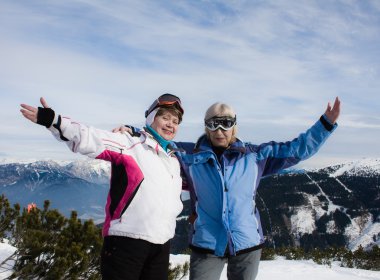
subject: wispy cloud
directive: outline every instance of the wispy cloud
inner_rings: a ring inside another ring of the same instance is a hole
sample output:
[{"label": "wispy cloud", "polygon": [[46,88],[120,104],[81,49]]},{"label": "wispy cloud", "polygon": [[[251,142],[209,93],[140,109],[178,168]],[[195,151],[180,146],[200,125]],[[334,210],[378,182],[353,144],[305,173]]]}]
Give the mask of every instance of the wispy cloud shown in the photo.
[{"label": "wispy cloud", "polygon": [[0,95],[4,105],[0,117],[7,120],[7,124],[0,124],[0,131],[16,139],[29,129],[18,113],[18,104],[22,102],[37,104],[39,96],[44,96],[56,110],[80,120],[106,129],[124,122],[143,124],[143,111],[157,95],[168,91],[180,95],[187,109],[180,137],[194,140],[201,131],[203,114],[209,105],[217,101],[227,102],[236,108],[242,126],[240,131],[246,140],[256,140],[249,137],[249,127],[273,140],[312,123],[324,112],[327,102],[340,95],[342,102],[342,117],[339,125],[345,129],[362,129],[360,135],[352,134],[356,142],[361,143],[367,132],[378,137],[380,100],[377,95],[380,84],[380,52],[378,47],[380,43],[380,5],[375,1],[290,1],[103,1],[98,0],[40,1],[36,0],[19,2],[6,0],[0,2],[0,34],[2,41],[0,48]]}]

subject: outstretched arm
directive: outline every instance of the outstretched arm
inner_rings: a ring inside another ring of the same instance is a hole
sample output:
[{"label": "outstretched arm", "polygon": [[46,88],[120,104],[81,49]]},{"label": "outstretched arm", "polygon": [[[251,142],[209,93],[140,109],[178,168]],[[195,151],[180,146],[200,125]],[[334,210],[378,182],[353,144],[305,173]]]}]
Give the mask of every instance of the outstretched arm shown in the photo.
[{"label": "outstretched arm", "polygon": [[296,138],[291,141],[285,142],[271,142],[262,144],[256,148],[258,156],[264,176],[276,173],[281,170],[297,164],[297,163],[310,157],[315,154],[335,129],[338,126],[336,122],[340,114],[340,99],[337,97],[332,108],[330,103],[328,103],[327,108],[323,116],[310,128],[305,132],[301,134]]},{"label": "outstretched arm", "polygon": [[[72,121],[71,119],[57,114],[50,108],[44,98],[40,98],[40,102],[43,107],[38,108],[25,104],[21,104],[21,114],[27,119],[33,122],[47,127],[59,141],[64,141],[73,152],[77,152],[92,158],[98,157],[106,151],[112,151],[118,154],[131,144],[131,138],[126,134],[117,134],[87,126],[77,122]],[[103,155],[102,159],[111,160]]]}]

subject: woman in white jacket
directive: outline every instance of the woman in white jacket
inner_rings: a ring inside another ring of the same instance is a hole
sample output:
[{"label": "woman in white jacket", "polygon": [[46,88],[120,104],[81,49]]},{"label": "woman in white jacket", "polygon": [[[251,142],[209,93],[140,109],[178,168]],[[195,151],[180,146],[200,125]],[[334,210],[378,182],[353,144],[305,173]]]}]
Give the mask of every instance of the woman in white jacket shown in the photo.
[{"label": "woman in white jacket", "polygon": [[180,166],[169,143],[175,136],[184,112],[179,98],[170,94],[163,94],[155,101],[145,113],[146,121],[146,127],[138,134],[132,136],[127,133],[113,133],[84,125],[57,114],[49,107],[44,99],[40,99],[42,107],[37,108],[25,104],[21,104],[23,116],[33,122],[47,127],[59,141],[64,141],[73,152],[77,152],[92,158],[110,161],[112,165],[110,188],[105,208],[106,216],[103,228],[104,241],[101,258],[101,269],[103,279],[168,279],[169,249],[169,241],[174,235],[177,215],[182,211],[182,203],[180,199],[182,184],[180,173]]}]

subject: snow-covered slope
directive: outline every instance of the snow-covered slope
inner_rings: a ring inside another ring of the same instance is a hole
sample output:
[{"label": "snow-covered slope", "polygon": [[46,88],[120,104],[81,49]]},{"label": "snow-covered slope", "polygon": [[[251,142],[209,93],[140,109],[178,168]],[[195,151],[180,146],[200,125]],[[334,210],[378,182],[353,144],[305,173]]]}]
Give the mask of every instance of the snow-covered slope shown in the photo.
[{"label": "snow-covered slope", "polygon": [[380,175],[380,159],[370,158],[367,158],[359,160],[344,163],[323,168],[321,169],[326,169],[330,168],[332,172],[329,174],[333,177],[337,177],[343,175],[359,175],[364,176],[362,175],[373,176]]},{"label": "snow-covered slope", "polygon": [[111,167],[110,163],[105,161],[99,160],[93,160],[87,159],[89,160],[85,160],[75,161],[70,163],[66,165],[66,169],[71,173],[79,178],[84,179],[93,183],[102,184],[109,182]]},{"label": "snow-covered slope", "polygon": [[[311,280],[376,280],[380,279],[380,272],[357,269],[343,268],[337,264],[333,264],[331,267],[323,265],[318,265],[311,261],[291,261],[278,258],[277,260],[271,261],[261,261],[257,280],[302,280],[306,279]],[[15,248],[5,243],[0,243],[0,264],[15,252]],[[189,255],[170,255],[170,261],[173,266],[179,265],[189,261]],[[8,262],[0,267],[0,279],[4,279],[11,275],[10,265],[13,265],[13,262]],[[226,267],[221,276],[220,280],[226,280]],[[181,279],[188,280],[189,276],[188,275]]]},{"label": "snow-covered slope", "polygon": [[16,250],[16,248],[12,246],[7,243],[7,240],[3,240],[3,242],[0,242],[0,279],[4,279],[12,274],[12,268],[14,264],[13,260],[8,259]]},{"label": "snow-covered slope", "polygon": [[[277,260],[269,261],[261,261],[260,263],[258,277],[255,279],[260,280],[306,280],[376,280],[380,279],[380,271],[371,271],[359,269],[344,268],[339,266],[338,264],[334,264],[330,267],[325,265],[319,265],[311,261],[300,261],[286,260],[282,258],[278,258]],[[189,255],[170,255],[170,261],[173,266],[182,264],[186,261],[189,261]],[[226,271],[226,267],[225,267],[219,280],[227,280]],[[188,280],[190,276],[186,275],[182,280]]]}]

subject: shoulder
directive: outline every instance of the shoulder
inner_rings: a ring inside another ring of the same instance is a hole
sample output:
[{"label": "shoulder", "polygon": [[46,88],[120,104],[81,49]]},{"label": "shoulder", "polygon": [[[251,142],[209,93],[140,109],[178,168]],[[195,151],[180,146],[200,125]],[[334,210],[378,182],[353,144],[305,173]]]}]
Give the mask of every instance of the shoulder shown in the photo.
[{"label": "shoulder", "polygon": [[192,153],[194,149],[195,145],[195,143],[189,142],[172,142],[172,146],[177,149],[181,149],[182,151],[183,152],[188,153]]}]

